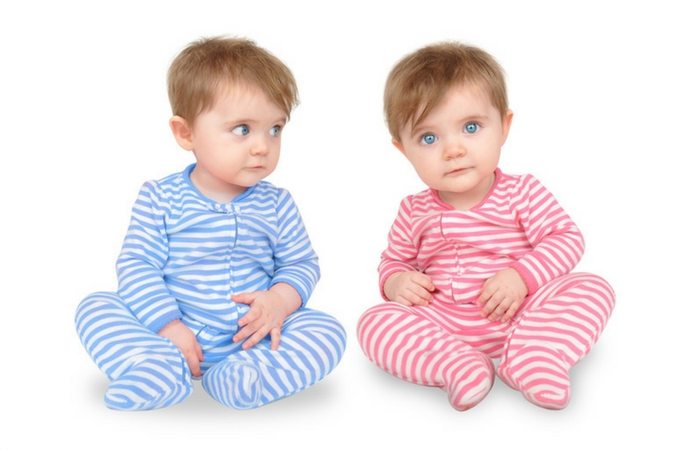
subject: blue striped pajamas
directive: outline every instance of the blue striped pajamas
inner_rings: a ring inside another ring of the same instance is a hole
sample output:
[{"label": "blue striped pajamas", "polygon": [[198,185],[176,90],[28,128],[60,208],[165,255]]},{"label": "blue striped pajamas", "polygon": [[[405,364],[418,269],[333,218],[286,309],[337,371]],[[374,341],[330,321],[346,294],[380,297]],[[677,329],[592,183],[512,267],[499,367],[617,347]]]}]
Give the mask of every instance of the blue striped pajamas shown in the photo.
[{"label": "blue striped pajamas", "polygon": [[[213,398],[230,407],[241,409],[254,408],[298,392],[322,379],[338,364],[345,347],[345,333],[339,322],[327,314],[306,308],[307,301],[320,275],[318,264],[300,216],[289,193],[266,182],[260,182],[227,204],[217,203],[203,196],[189,180],[194,164],[184,171],[154,182],[145,183],[133,208],[131,222],[117,265],[119,288],[117,293],[102,292],[89,295],[78,307],[75,324],[81,341],[91,357],[111,381],[104,400],[108,407],[119,409],[153,409],[179,403],[192,392],[192,377],[183,355],[169,340],[159,336],[158,331],[172,320],[180,319],[193,332],[202,348],[205,360],[201,363],[203,387]],[[231,302],[231,295],[268,289],[280,281],[297,289],[303,306],[287,318],[282,326],[280,347],[272,352],[269,337],[247,350],[241,350],[242,342],[234,343],[231,338],[238,330],[238,322],[250,307]]]}]

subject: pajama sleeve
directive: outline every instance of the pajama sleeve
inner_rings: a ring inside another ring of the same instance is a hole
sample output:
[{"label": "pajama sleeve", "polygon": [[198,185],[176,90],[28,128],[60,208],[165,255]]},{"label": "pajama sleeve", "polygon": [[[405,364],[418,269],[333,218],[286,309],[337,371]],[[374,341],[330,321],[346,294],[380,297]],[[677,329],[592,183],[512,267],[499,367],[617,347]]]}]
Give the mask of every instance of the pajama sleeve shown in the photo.
[{"label": "pajama sleeve", "polygon": [[274,250],[274,275],[270,284],[285,283],[291,285],[300,295],[303,307],[305,306],[314,288],[320,277],[320,269],[317,256],[313,249],[305,228],[300,214],[291,196],[288,191],[281,189],[276,208],[278,220],[278,237]]},{"label": "pajama sleeve", "polygon": [[557,202],[552,194],[537,180],[529,175],[522,178],[522,184],[519,188],[519,194],[515,196],[514,206],[519,224],[523,228],[529,242],[533,249],[519,258],[512,266],[523,278],[530,294],[549,281],[557,277],[570,272],[579,261],[584,251],[584,241],[579,229]]},{"label": "pajama sleeve", "polygon": [[413,241],[411,227],[411,196],[404,198],[401,204],[396,218],[390,230],[388,237],[388,246],[381,256],[381,261],[378,268],[380,293],[385,300],[389,300],[384,293],[384,285],[389,277],[395,273],[418,270],[416,266],[416,258],[418,251],[417,245]]},{"label": "pajama sleeve", "polygon": [[171,321],[183,317],[175,300],[165,284],[163,270],[168,257],[168,239],[165,231],[164,206],[157,193],[157,185],[153,182],[147,182],[143,186],[133,207],[131,221],[116,265],[119,284],[118,293],[138,320],[150,330],[156,333]]}]

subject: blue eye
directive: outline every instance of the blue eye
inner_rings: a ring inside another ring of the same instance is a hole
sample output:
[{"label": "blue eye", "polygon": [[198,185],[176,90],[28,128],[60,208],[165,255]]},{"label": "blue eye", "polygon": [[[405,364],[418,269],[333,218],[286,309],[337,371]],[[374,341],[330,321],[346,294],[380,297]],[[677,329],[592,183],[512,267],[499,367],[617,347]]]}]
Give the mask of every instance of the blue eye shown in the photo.
[{"label": "blue eye", "polygon": [[281,133],[282,127],[278,125],[273,127],[269,130],[269,134],[274,137],[279,135]]},{"label": "blue eye", "polygon": [[469,134],[473,134],[477,132],[480,128],[480,127],[477,123],[473,122],[468,122],[470,123],[465,124],[464,129],[465,132]]},{"label": "blue eye", "polygon": [[425,144],[429,145],[434,144],[437,140],[437,136],[431,133],[427,133],[423,135],[422,135],[420,140],[421,144]]},{"label": "blue eye", "polygon": [[250,131],[248,126],[246,125],[239,125],[234,128],[233,129],[232,131],[235,135],[242,136],[248,135]]}]

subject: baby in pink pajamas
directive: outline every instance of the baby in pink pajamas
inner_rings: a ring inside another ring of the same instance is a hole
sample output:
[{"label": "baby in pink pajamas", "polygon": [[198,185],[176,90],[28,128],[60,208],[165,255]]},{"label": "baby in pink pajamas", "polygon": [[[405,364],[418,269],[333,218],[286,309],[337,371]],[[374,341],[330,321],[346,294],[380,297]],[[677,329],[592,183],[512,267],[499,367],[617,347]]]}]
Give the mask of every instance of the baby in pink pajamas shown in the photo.
[{"label": "baby in pink pajamas", "polygon": [[[506,175],[497,166],[512,121],[502,69],[489,53],[454,42],[424,47],[400,60],[388,77],[384,99],[385,113],[393,144],[406,156],[429,189],[403,199],[389,235],[389,247],[383,252],[379,269],[381,294],[387,302],[371,308],[360,317],[357,336],[367,357],[384,370],[409,382],[444,388],[454,409],[465,410],[474,406],[490,392],[496,374],[509,386],[521,392],[528,401],[551,410],[565,408],[570,398],[569,371],[597,341],[614,307],[614,292],[607,282],[596,275],[570,272],[582,257],[584,244],[581,232],[548,190],[532,175]],[[501,358],[497,371],[492,358]]]}]

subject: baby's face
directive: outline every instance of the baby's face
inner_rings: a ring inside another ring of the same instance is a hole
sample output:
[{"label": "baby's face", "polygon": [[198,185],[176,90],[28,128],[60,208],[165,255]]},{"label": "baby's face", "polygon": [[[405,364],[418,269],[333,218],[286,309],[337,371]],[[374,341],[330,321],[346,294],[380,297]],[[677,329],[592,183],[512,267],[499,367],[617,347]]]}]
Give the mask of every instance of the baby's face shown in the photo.
[{"label": "baby's face", "polygon": [[220,183],[235,187],[245,188],[255,184],[270,174],[276,167],[279,157],[282,129],[286,122],[286,114],[261,90],[255,86],[237,84],[220,91],[212,108],[198,115],[192,127],[192,146],[197,162],[197,169],[211,178],[208,182]]},{"label": "baby's face", "polygon": [[493,173],[498,164],[501,147],[506,140],[512,114],[509,110],[504,119],[492,104],[487,94],[472,84],[464,83],[448,90],[441,102],[413,129],[406,125],[400,132],[401,142],[393,142],[410,161],[420,177],[429,187],[439,191],[443,200],[450,202],[447,197],[482,190],[486,183],[490,185]]}]

